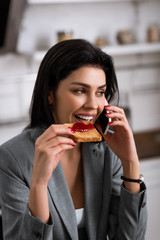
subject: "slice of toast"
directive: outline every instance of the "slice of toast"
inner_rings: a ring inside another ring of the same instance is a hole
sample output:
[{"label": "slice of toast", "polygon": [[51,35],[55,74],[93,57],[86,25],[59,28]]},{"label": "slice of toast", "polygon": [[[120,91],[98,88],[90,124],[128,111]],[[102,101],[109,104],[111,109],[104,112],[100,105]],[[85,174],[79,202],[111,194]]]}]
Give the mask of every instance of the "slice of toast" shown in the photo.
[{"label": "slice of toast", "polygon": [[[82,131],[75,131],[74,135],[70,136],[74,141],[79,142],[97,142],[102,140],[102,136],[101,135],[96,129],[93,124],[89,122],[81,122],[86,125],[90,125],[92,124],[92,128],[88,130],[84,129],[84,132],[82,128]],[[65,125],[69,127],[74,129],[73,125],[76,123],[66,123],[63,125]]]}]

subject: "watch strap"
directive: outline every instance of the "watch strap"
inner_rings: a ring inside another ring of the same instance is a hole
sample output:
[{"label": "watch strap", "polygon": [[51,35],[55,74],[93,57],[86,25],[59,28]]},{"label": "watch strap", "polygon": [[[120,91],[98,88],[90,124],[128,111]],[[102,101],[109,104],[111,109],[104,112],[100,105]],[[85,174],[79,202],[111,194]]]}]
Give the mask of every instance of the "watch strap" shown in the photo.
[{"label": "watch strap", "polygon": [[135,179],[127,178],[123,176],[121,176],[121,179],[124,181],[138,183],[142,183],[144,180],[143,176],[141,174],[139,179]]}]

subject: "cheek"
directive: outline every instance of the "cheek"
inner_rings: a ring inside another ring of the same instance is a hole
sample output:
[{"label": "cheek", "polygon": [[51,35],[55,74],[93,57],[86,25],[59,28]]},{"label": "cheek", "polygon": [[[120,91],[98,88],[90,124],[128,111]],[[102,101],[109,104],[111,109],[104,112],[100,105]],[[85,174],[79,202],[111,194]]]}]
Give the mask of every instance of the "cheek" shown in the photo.
[{"label": "cheek", "polygon": [[83,106],[83,101],[79,100],[81,99],[75,99],[75,97],[72,101],[68,102],[67,107],[69,113],[70,111],[70,115],[71,114],[79,109]]},{"label": "cheek", "polygon": [[[69,94],[67,95],[65,101],[63,98],[63,103],[66,108],[67,109],[68,109],[73,112],[74,111],[79,108],[84,104],[84,98],[82,97],[76,97],[73,95]],[[66,101],[67,98],[67,103]]]},{"label": "cheek", "polygon": [[58,113],[58,115],[60,115],[66,118],[66,116],[69,117],[69,116],[83,105],[83,100],[79,98],[75,98],[75,97],[68,95],[70,96],[65,96],[65,98],[59,99],[59,101],[57,105]]}]

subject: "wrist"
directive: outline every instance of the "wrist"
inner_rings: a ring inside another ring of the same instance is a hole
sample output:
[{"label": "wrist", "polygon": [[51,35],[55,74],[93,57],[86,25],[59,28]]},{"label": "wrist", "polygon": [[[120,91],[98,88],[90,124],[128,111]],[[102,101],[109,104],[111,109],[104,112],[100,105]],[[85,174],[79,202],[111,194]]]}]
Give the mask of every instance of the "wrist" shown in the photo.
[{"label": "wrist", "polygon": [[[139,179],[140,173],[140,165],[138,160],[137,158],[134,162],[132,161],[133,162],[128,162],[124,164],[123,165],[123,175],[125,178],[132,179]],[[134,182],[124,181],[124,186],[128,191],[132,193],[136,193],[140,192],[140,183],[136,182]]]},{"label": "wrist", "polygon": [[48,183],[48,182],[40,180],[32,176],[31,181],[30,189],[31,188],[36,188],[39,189],[37,188],[47,189]]},{"label": "wrist", "polygon": [[30,187],[29,199],[28,206],[31,212],[32,216],[33,216],[42,220],[43,222],[48,223],[50,214],[49,211],[48,195],[47,186],[46,184],[40,184],[36,182],[36,184],[33,180]]},{"label": "wrist", "polygon": [[138,179],[140,175],[140,165],[138,160],[133,162],[128,162],[124,164],[123,165],[123,175],[124,177],[134,179]]}]

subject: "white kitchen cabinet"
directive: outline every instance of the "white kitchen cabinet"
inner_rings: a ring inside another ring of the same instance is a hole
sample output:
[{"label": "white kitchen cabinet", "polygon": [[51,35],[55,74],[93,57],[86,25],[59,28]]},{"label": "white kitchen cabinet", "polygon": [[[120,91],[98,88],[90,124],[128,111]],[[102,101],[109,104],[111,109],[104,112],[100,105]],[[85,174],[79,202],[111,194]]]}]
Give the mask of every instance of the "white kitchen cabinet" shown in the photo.
[{"label": "white kitchen cabinet", "polygon": [[36,74],[22,74],[18,75],[11,75],[1,76],[0,83],[0,110],[1,108],[0,115],[0,124],[8,122],[12,122],[19,121],[23,119],[28,119],[29,108],[31,100],[34,85],[36,76]]},{"label": "white kitchen cabinet", "polygon": [[[142,64],[137,60],[135,58],[135,62],[132,66],[119,68],[116,70],[117,76],[120,93],[120,98],[119,105],[126,108],[127,107],[130,111],[130,122],[132,129],[135,133],[138,132],[147,131],[155,129],[160,129],[160,106],[159,108],[160,100],[160,67],[159,69],[160,64],[152,63],[146,63]],[[152,59],[148,57],[150,60]]]},{"label": "white kitchen cabinet", "polygon": [[131,116],[132,128],[134,132],[143,131],[147,131],[153,129],[159,129],[160,127],[160,90],[143,90],[136,93],[134,92],[130,98]]},{"label": "white kitchen cabinet", "polygon": [[131,86],[132,86],[131,82],[132,76],[133,75],[132,71],[128,70],[118,71],[117,69],[116,73],[118,81],[119,88],[120,92],[124,92],[129,93],[131,90]]},{"label": "white kitchen cabinet", "polygon": [[160,106],[159,108],[160,100],[160,70],[158,67],[152,68],[153,67],[149,67],[147,68],[143,68],[135,69],[133,72],[132,86],[132,90],[130,96],[130,105],[132,116],[131,114],[132,128],[134,132],[143,131],[147,131],[150,129],[159,129],[160,127]]},{"label": "white kitchen cabinet", "polygon": [[0,115],[0,121],[7,121],[8,119],[12,119],[12,120],[20,118],[21,114],[20,109],[20,95],[19,86],[18,87],[17,83],[11,82],[1,82],[0,95],[0,110],[1,108]]},{"label": "white kitchen cabinet", "polygon": [[135,93],[143,91],[142,92],[142,93],[146,90],[160,90],[160,68],[158,67],[154,67],[154,68],[149,66],[144,68],[143,69],[143,65],[142,68],[136,69],[135,68],[133,75],[134,73],[132,85],[133,90]]}]

